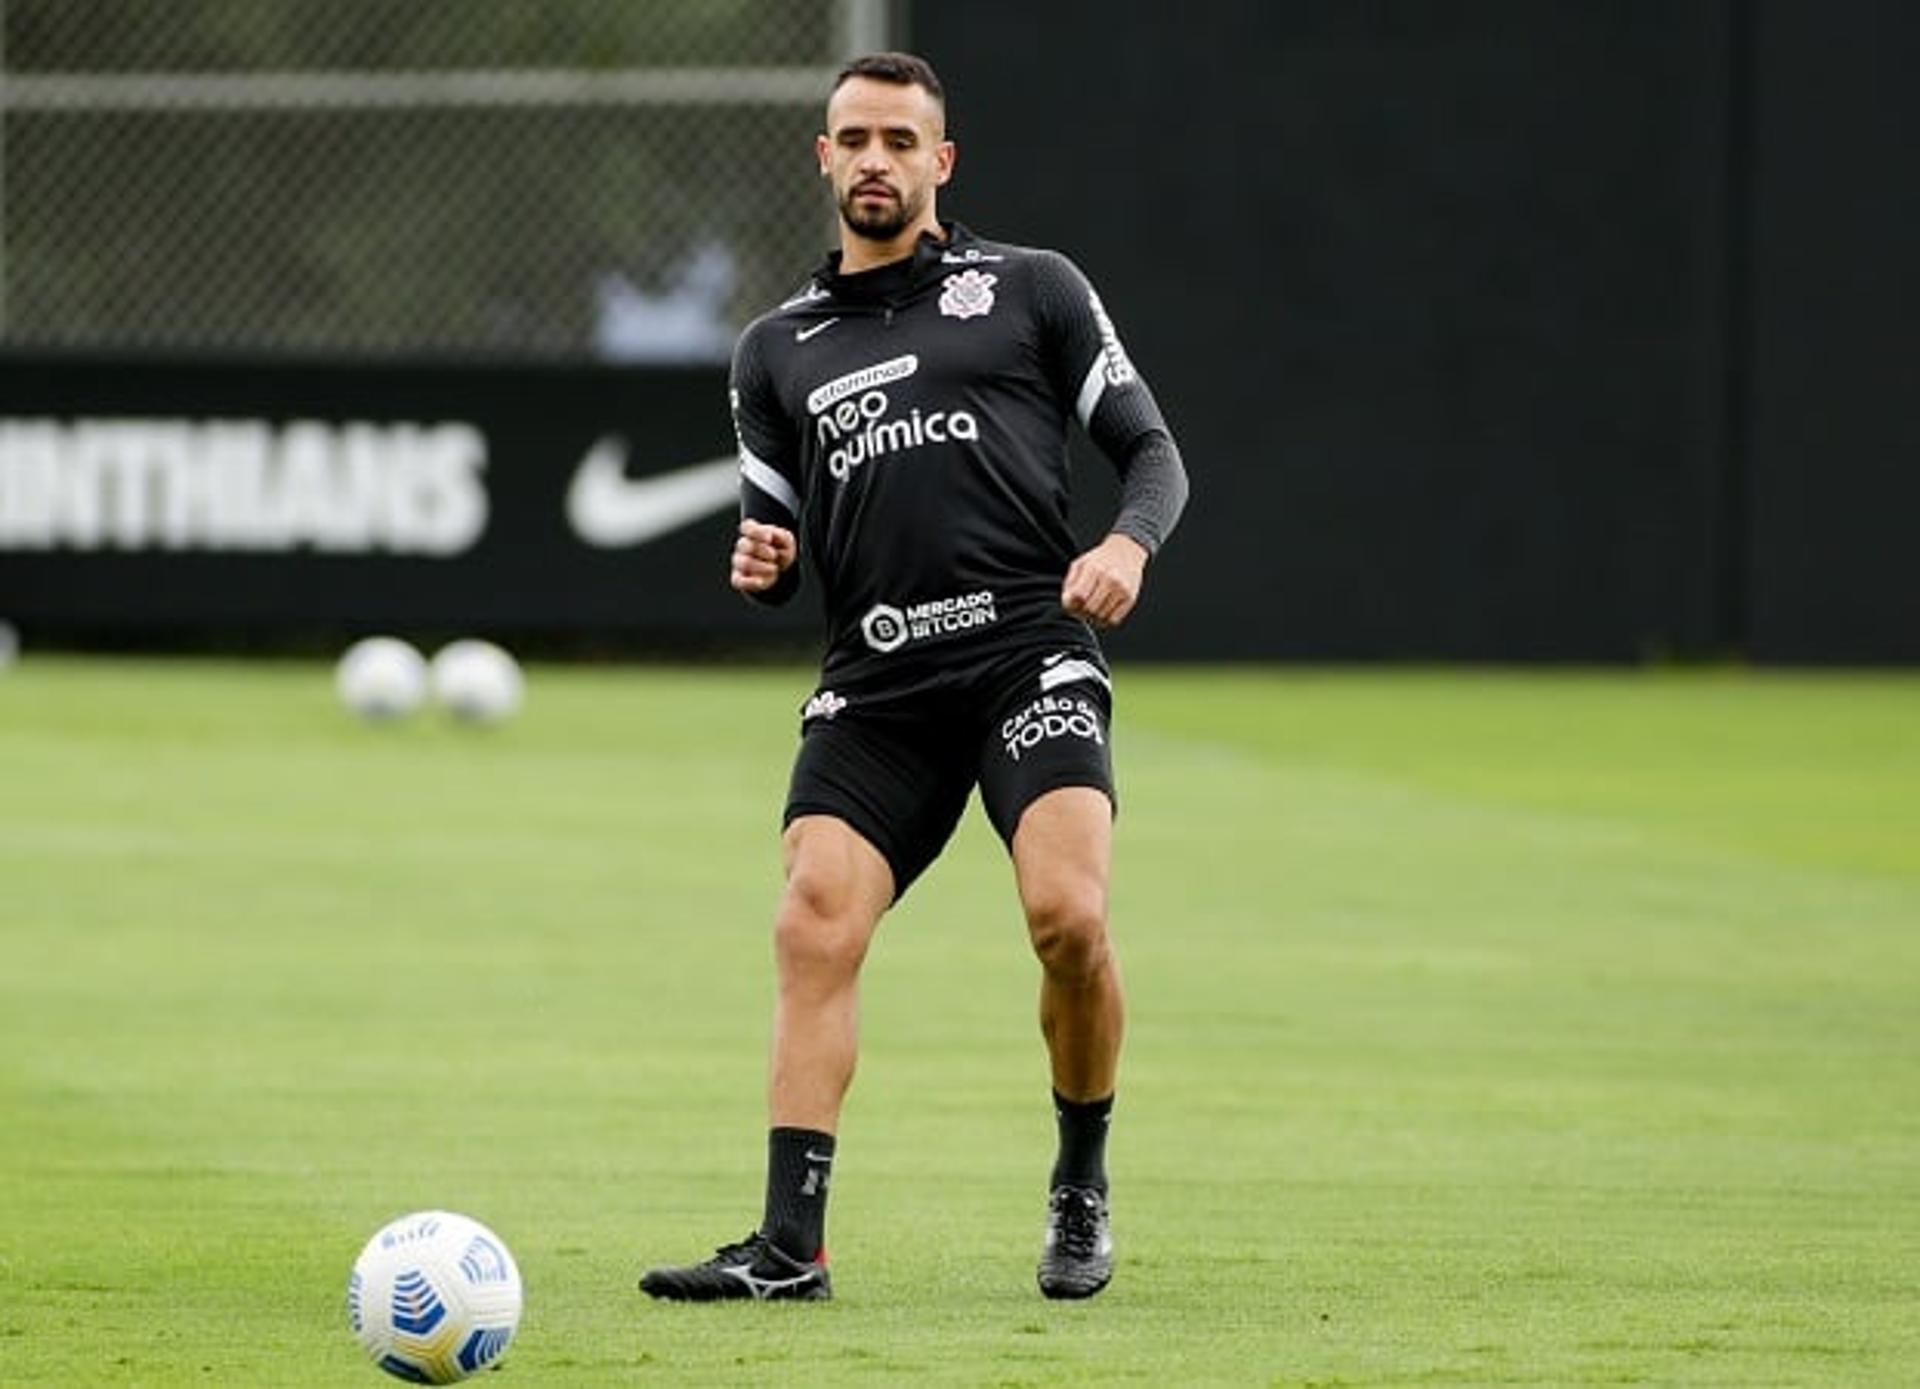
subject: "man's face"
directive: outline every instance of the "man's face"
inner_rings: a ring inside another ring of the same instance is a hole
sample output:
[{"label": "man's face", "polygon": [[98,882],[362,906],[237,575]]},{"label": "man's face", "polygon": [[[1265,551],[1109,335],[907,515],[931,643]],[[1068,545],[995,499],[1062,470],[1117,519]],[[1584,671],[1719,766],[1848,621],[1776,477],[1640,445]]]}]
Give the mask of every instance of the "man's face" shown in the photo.
[{"label": "man's face", "polygon": [[857,235],[879,241],[891,240],[916,223],[928,208],[934,189],[948,181],[953,166],[954,146],[944,138],[944,117],[939,103],[920,86],[854,76],[834,91],[827,108],[828,131],[816,140],[821,173],[829,178],[844,224]]}]

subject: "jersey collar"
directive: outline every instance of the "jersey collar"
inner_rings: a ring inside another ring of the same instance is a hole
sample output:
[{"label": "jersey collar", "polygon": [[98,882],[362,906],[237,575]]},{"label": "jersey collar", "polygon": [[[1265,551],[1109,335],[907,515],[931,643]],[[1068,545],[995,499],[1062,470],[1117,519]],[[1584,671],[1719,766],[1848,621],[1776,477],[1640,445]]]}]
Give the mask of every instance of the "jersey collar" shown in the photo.
[{"label": "jersey collar", "polygon": [[940,237],[923,231],[909,256],[860,272],[845,274],[840,272],[842,253],[837,250],[829,254],[812,276],[815,285],[838,298],[858,302],[883,302],[897,299],[946,272],[943,257],[976,242],[977,238],[958,221],[942,221]]}]

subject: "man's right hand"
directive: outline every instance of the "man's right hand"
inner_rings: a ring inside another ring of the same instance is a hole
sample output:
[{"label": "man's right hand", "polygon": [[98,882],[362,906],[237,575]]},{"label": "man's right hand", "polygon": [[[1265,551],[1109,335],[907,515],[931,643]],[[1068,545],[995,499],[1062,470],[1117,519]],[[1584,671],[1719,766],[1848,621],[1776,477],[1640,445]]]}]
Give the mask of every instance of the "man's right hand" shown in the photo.
[{"label": "man's right hand", "polygon": [[742,519],[731,559],[730,584],[737,591],[748,594],[764,592],[773,587],[797,558],[797,542],[792,532],[779,526]]}]

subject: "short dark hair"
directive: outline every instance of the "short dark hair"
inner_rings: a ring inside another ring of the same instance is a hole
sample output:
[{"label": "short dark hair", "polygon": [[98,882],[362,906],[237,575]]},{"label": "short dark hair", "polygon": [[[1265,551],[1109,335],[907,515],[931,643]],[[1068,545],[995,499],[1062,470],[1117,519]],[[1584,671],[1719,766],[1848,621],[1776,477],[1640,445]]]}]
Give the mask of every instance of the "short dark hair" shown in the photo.
[{"label": "short dark hair", "polygon": [[849,61],[837,74],[832,90],[836,91],[848,80],[859,77],[902,85],[917,85],[925,90],[944,107],[945,103],[944,89],[932,66],[924,59],[912,53],[887,51],[860,56]]}]

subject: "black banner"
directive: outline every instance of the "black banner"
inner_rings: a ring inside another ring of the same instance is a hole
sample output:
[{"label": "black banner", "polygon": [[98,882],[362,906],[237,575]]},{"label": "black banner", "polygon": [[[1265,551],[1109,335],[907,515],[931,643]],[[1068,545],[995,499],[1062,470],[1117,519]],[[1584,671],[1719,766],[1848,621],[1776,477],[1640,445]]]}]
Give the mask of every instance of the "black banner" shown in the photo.
[{"label": "black banner", "polygon": [[774,615],[744,603],[724,581],[738,496],[723,370],[0,360],[0,616],[33,633],[128,635],[220,632],[271,639],[291,633],[386,629],[595,634],[680,645],[811,637],[818,609],[804,601]]},{"label": "black banner", "polygon": [[[1871,0],[1845,32],[1794,5],[1703,0],[1619,8],[1566,3],[1223,5],[1206,16],[1078,0],[911,6],[911,36],[946,76],[961,160],[939,206],[985,235],[1063,248],[1091,274],[1180,440],[1193,480],[1192,504],[1112,649],[1121,658],[1625,660],[1749,655],[1772,662],[1920,660],[1920,558],[1908,245],[1920,184],[1902,141],[1916,87],[1902,77],[1920,22],[1899,0]],[[675,645],[808,645],[819,637],[814,601],[769,614],[726,588],[733,491],[723,373],[710,369],[64,361],[0,356],[0,618],[49,636],[464,631]],[[1090,542],[1113,516],[1112,469],[1076,444],[1075,527]],[[1167,75],[1206,74],[1205,141],[1167,114]],[[1096,111],[1081,83],[1060,81],[1062,54],[1104,79]]]},{"label": "black banner", "polygon": [[[1311,659],[1635,660],[1718,652],[1725,553],[1723,158],[1726,35],[1715,0],[1623,7],[1513,0],[1473,6],[1329,1],[1131,9],[1122,22],[1104,0],[979,0],[974,5],[915,4],[911,36],[944,77],[959,160],[939,206],[983,235],[1059,248],[1087,270],[1182,444],[1194,485],[1187,519],[1151,572],[1145,604],[1112,643],[1121,656],[1143,651]],[[1062,73],[1098,74],[1097,95]]]},{"label": "black banner", "polygon": [[1745,276],[1751,315],[1750,378],[1743,403],[1748,465],[1743,498],[1748,518],[1745,588],[1748,648],[1760,660],[1794,662],[1920,662],[1920,353],[1915,350],[1914,306],[1920,299],[1913,246],[1920,210],[1920,166],[1910,147],[1920,103],[1910,72],[1920,55],[1920,11],[1903,0],[1876,0],[1848,8],[1846,21],[1781,0],[1765,0],[1752,8],[1754,139],[1748,183],[1751,247]]}]

